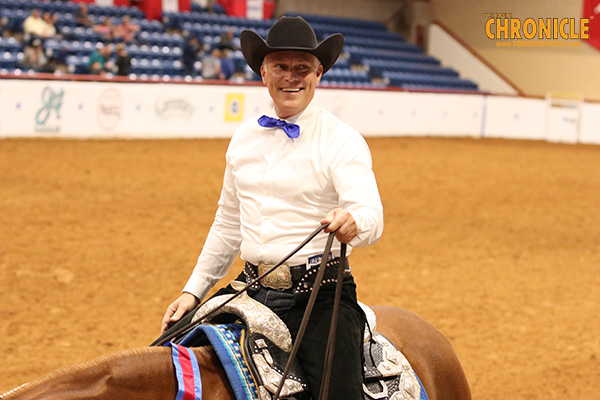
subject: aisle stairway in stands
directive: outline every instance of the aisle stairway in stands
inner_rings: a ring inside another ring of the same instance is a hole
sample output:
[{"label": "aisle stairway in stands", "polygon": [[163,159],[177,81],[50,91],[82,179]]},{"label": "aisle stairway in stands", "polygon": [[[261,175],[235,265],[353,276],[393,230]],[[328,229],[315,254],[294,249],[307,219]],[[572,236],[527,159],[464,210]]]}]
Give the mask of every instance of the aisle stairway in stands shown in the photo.
[{"label": "aisle stairway in stands", "polygon": [[[345,39],[343,54],[333,68],[324,75],[322,85],[335,87],[368,88],[397,87],[418,90],[454,90],[477,91],[477,85],[469,80],[461,79],[456,71],[442,66],[438,60],[425,54],[421,48],[414,44],[408,43],[398,34],[389,32],[383,24],[371,21],[315,15],[302,15],[313,26],[318,37],[322,39],[335,32],[343,32]],[[207,49],[219,45],[220,36],[230,29],[238,42],[240,33],[245,29],[252,29],[264,37],[274,20],[253,20],[225,15],[221,7],[211,14],[193,3],[191,12],[164,13],[161,21],[145,19],[143,13],[135,7],[102,7],[91,4],[89,8],[90,17],[97,24],[106,16],[117,26],[123,16],[128,15],[141,29],[134,42],[127,44],[126,48],[132,57],[131,78],[137,78],[158,80],[167,79],[201,80],[184,75],[181,59],[184,43],[188,36],[197,36]],[[45,49],[66,63],[68,73],[89,74],[87,63],[90,55],[103,40],[92,28],[79,26],[75,16],[80,5],[70,2],[49,2],[29,0],[0,0],[0,75],[15,74],[36,74],[22,67],[24,46],[22,28],[23,22],[35,8],[57,14],[57,37],[45,39]],[[258,76],[249,70],[240,51],[236,50],[231,54],[236,69],[244,80],[259,80]],[[196,63],[196,73],[199,74],[200,63]]]}]

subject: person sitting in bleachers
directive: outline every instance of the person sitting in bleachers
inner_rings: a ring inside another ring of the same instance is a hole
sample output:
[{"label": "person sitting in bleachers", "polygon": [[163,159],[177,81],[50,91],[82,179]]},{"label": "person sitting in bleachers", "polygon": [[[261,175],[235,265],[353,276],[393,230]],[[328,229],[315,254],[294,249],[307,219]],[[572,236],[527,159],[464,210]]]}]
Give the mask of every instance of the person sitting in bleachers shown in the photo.
[{"label": "person sitting in bleachers", "polygon": [[197,37],[191,36],[185,43],[183,49],[181,62],[182,60],[183,70],[185,75],[195,76],[195,64],[198,60],[202,50],[202,45],[200,41]]},{"label": "person sitting in bleachers", "polygon": [[113,34],[114,39],[121,40],[125,42],[130,42],[134,40],[136,34],[140,31],[140,27],[138,25],[131,23],[131,19],[129,15],[122,16],[122,21],[120,25],[119,25],[114,29]]},{"label": "person sitting in bleachers", "polygon": [[227,29],[222,35],[220,35],[219,45],[221,49],[227,48],[233,51],[234,50],[239,49],[239,46],[235,39],[234,33],[231,29]]},{"label": "person sitting in bleachers", "polygon": [[77,12],[75,17],[79,26],[84,27],[92,27],[95,25],[94,24],[89,15],[88,8],[87,4],[85,2],[81,2],[79,10]]},{"label": "person sitting in bleachers", "polygon": [[109,60],[111,55],[112,50],[112,46],[110,43],[105,45],[100,45],[90,56],[88,62],[88,66],[90,74],[100,75],[104,75],[112,69],[112,66]]},{"label": "person sitting in bleachers", "polygon": [[192,0],[192,3],[198,4],[202,11],[212,13],[214,12],[214,6],[216,2],[216,0]]},{"label": "person sitting in bleachers", "polygon": [[47,56],[44,51],[42,42],[40,38],[36,38],[30,43],[32,44],[26,46],[24,50],[24,56],[22,62],[22,67],[32,69],[35,71],[41,71],[45,67],[49,60]]},{"label": "person sitting in bleachers", "polygon": [[31,45],[35,39],[43,39],[45,34],[46,24],[42,18],[39,9],[32,9],[31,15],[26,18],[23,23],[23,27],[24,37],[26,43]]},{"label": "person sitting in bleachers", "polygon": [[235,66],[232,58],[231,57],[231,49],[227,47],[221,47],[221,62],[220,66],[223,79],[229,80],[234,75],[235,71]]},{"label": "person sitting in bleachers", "polygon": [[131,66],[131,61],[132,57],[128,53],[126,50],[125,43],[119,43],[116,47],[116,51],[117,55],[115,60],[116,74],[118,76],[128,76],[130,72]]},{"label": "person sitting in bleachers", "polygon": [[114,30],[115,28],[110,18],[108,17],[104,17],[101,23],[93,27],[93,30],[100,35],[103,41],[112,41],[114,37]]},{"label": "person sitting in bleachers", "polygon": [[44,22],[44,26],[43,35],[44,38],[51,38],[56,36],[57,32],[55,25],[57,17],[57,16],[52,14],[48,12],[45,12],[42,18]]},{"label": "person sitting in bleachers", "polygon": [[203,57],[201,70],[203,79],[225,79],[221,69],[221,50],[218,48],[214,48],[211,52]]}]

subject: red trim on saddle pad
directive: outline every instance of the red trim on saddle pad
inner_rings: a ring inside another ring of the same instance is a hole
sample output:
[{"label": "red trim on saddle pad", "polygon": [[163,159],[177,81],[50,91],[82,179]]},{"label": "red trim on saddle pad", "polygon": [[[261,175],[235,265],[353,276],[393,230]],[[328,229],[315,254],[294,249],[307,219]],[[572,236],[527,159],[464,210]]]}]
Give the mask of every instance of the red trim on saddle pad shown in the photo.
[{"label": "red trim on saddle pad", "polygon": [[178,388],[176,400],[196,400],[202,398],[202,389],[200,373],[197,360],[194,354],[190,349],[180,345],[171,343],[167,343],[172,347],[172,357],[178,384]]}]

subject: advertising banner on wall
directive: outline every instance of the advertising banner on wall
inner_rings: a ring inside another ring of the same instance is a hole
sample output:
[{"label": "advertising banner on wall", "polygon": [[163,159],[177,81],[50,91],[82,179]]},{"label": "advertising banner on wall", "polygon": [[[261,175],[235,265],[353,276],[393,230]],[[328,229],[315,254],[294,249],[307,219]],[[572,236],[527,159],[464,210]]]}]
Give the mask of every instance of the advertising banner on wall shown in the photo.
[{"label": "advertising banner on wall", "polygon": [[[207,85],[195,84],[90,82],[23,80],[10,80],[0,80],[0,137],[71,138],[230,138],[242,122],[254,117],[273,112],[273,103],[263,86]],[[348,90],[331,88],[317,90],[314,102],[335,115],[365,136],[430,136],[485,137],[545,140],[563,142],[600,143],[600,133],[597,128],[600,120],[600,103],[582,103],[575,109],[563,107],[553,108],[545,99],[516,96],[495,96],[480,94],[402,92],[373,90]],[[577,124],[573,123],[573,112],[577,113]]]},{"label": "advertising banner on wall", "polygon": [[5,116],[0,123],[0,136],[59,137],[123,137],[127,138],[212,137],[230,137],[241,122],[257,114],[269,112],[273,106],[265,89],[261,87],[222,87],[211,85],[134,84],[116,83],[16,80],[0,80],[0,116]]}]

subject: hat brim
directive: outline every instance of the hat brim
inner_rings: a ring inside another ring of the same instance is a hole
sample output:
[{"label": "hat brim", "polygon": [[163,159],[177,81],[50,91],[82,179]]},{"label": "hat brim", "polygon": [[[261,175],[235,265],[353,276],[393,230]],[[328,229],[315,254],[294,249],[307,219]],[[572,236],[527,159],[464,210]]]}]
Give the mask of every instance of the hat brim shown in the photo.
[{"label": "hat brim", "polygon": [[308,53],[316,56],[323,66],[323,73],[329,70],[337,60],[342,51],[344,40],[342,34],[338,33],[331,35],[320,43],[315,48],[297,47],[270,47],[263,38],[254,31],[245,30],[240,34],[241,50],[247,63],[254,72],[261,76],[260,68],[266,55],[274,52],[283,51],[298,51]]}]

